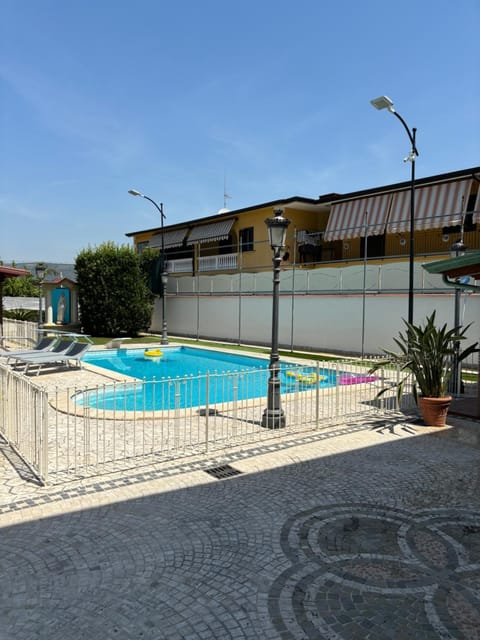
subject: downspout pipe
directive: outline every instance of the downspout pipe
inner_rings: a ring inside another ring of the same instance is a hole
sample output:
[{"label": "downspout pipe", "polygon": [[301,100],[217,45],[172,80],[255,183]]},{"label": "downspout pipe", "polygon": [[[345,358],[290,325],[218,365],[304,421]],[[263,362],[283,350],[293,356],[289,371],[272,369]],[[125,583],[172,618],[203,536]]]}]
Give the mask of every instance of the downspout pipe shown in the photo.
[{"label": "downspout pipe", "polygon": [[442,280],[447,286],[469,291],[480,291],[480,286],[471,284],[464,284],[458,281],[457,279],[453,280],[449,279],[446,274],[442,274]]}]

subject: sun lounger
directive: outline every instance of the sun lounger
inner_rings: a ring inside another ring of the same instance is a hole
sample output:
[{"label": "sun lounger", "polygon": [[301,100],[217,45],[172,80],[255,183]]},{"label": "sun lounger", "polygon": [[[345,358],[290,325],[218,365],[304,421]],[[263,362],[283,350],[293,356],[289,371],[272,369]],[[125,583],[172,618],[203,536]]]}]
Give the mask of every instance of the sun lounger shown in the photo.
[{"label": "sun lounger", "polygon": [[62,339],[57,342],[50,350],[43,352],[33,350],[28,353],[13,355],[12,354],[7,362],[12,359],[12,364],[14,367],[16,363],[33,360],[46,355],[50,356],[67,354],[69,351],[77,342],[69,339]]},{"label": "sun lounger", "polygon": [[33,354],[39,353],[43,353],[52,349],[58,340],[58,336],[43,336],[37,343],[37,344],[30,349],[10,350],[0,351],[0,358],[6,358],[8,363],[9,360],[18,356],[27,356]]},{"label": "sun lounger", "polygon": [[12,368],[23,367],[25,362],[34,361],[41,357],[47,356],[50,357],[58,355],[66,355],[77,341],[67,340],[59,340],[50,350],[41,352],[35,351],[21,355],[20,354],[13,356],[6,361]]},{"label": "sun lounger", "polygon": [[81,360],[85,354],[92,346],[90,343],[86,343],[74,342],[64,353],[58,353],[48,352],[42,355],[35,357],[18,358],[16,362],[19,366],[24,365],[23,373],[27,373],[32,366],[37,366],[37,376],[43,366],[49,366],[70,365],[74,362],[81,367]]}]

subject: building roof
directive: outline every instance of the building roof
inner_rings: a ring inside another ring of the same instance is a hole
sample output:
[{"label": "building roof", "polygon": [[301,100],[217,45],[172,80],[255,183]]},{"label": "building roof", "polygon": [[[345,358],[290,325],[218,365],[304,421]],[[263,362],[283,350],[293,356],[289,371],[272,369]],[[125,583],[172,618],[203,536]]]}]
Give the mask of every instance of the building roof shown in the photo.
[{"label": "building roof", "polygon": [[17,268],[0,265],[0,281],[4,282],[3,281],[8,278],[14,277],[18,277],[30,275],[30,271],[23,269],[19,269]]},{"label": "building roof", "polygon": [[439,274],[444,275],[450,278],[459,278],[464,276],[468,276],[472,277],[476,280],[480,280],[480,251],[472,251],[463,255],[448,259],[432,262],[422,265],[424,269],[433,274]]},{"label": "building roof", "polygon": [[[318,202],[324,202],[333,203],[337,201],[355,199],[393,191],[399,191],[407,189],[411,186],[411,180],[396,183],[342,194],[331,194],[319,196]],[[415,179],[415,187],[444,182],[448,182],[462,178],[474,178],[480,183],[480,167],[473,167],[465,169],[436,175],[423,178],[419,178]]]},{"label": "building roof", "polygon": [[[378,196],[383,194],[405,190],[411,186],[411,180],[342,194],[336,193],[330,193],[314,198],[298,196],[289,197],[252,205],[247,207],[218,213],[205,217],[192,219],[171,225],[164,225],[165,231],[196,226],[203,223],[218,221],[228,217],[237,216],[258,209],[268,208],[293,207],[305,210],[329,211],[331,205],[343,201]],[[454,181],[460,178],[473,178],[480,183],[480,166],[416,179],[415,186],[420,187],[428,185]],[[155,227],[126,233],[127,238],[144,233],[160,232],[161,227]]]},{"label": "building roof", "polygon": [[[262,208],[278,208],[287,206],[294,207],[301,209],[317,209],[320,204],[319,200],[315,199],[298,196],[289,197],[249,206],[244,208],[233,210],[227,210],[208,216],[189,220],[171,225],[164,225],[165,230],[172,230],[189,227],[198,226],[198,224],[218,221]],[[125,233],[128,238],[142,233],[155,232],[161,232],[161,227],[156,227]]]},{"label": "building roof", "polygon": [[68,277],[64,277],[62,276],[52,279],[44,280],[42,285],[56,285],[64,283],[76,284],[76,281]]}]

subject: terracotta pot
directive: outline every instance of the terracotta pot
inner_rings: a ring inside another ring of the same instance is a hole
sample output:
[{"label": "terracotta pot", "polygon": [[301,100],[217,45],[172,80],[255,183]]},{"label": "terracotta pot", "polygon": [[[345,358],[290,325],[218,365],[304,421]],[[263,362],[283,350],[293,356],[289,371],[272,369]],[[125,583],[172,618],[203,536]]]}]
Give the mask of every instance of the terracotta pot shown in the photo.
[{"label": "terracotta pot", "polygon": [[453,398],[450,396],[442,398],[418,397],[418,403],[424,422],[427,426],[444,427],[446,424],[446,419],[449,407]]}]

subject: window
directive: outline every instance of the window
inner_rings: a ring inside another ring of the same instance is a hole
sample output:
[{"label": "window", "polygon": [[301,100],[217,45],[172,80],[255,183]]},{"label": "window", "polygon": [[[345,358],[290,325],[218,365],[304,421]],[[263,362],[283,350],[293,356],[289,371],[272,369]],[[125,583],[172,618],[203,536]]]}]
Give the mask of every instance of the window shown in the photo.
[{"label": "window", "polygon": [[219,254],[223,255],[232,253],[235,249],[232,245],[232,239],[229,235],[228,239],[220,240],[219,243]]},{"label": "window", "polygon": [[254,227],[249,227],[240,230],[239,234],[240,244],[240,252],[253,251],[254,249]]},{"label": "window", "polygon": [[367,258],[381,257],[385,256],[385,235],[376,235],[368,236],[367,241],[363,235],[361,238],[361,245],[360,249],[361,257],[365,259],[365,247],[367,252]]},{"label": "window", "polygon": [[149,243],[148,241],[144,242],[141,242],[137,243],[136,248],[136,249],[139,254],[143,252],[144,249],[148,247]]}]

